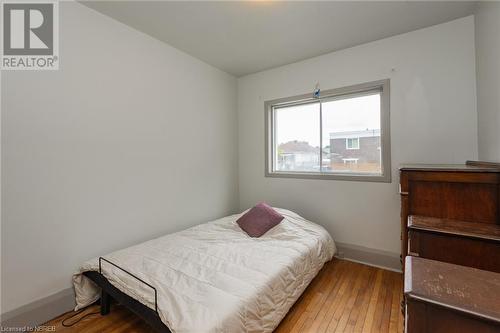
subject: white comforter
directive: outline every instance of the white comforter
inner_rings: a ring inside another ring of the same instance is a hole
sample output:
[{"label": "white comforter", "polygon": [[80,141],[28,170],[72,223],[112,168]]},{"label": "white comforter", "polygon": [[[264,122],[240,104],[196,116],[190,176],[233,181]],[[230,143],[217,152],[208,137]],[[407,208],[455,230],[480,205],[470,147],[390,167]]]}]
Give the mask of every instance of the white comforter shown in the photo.
[{"label": "white comforter", "polygon": [[[283,221],[260,238],[250,238],[235,222],[242,214],[233,215],[200,225],[103,256],[154,286],[158,291],[158,311],[161,319],[173,333],[232,332],[272,332],[324,264],[331,259],[335,252],[334,242],[324,228],[309,221],[288,210],[275,209],[286,217]],[[103,273],[114,286],[148,306],[154,309],[154,294],[151,289],[119,270],[103,262],[102,267]],[[78,309],[93,303],[99,296],[99,289],[81,272],[98,270],[98,260],[94,259],[84,263],[73,277]]]}]

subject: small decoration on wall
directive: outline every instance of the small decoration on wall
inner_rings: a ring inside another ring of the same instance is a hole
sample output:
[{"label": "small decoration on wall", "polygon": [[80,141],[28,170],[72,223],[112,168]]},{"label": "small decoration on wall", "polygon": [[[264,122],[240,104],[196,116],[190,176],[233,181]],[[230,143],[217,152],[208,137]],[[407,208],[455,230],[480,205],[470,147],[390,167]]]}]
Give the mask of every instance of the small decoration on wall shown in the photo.
[{"label": "small decoration on wall", "polygon": [[317,83],[314,90],[313,94],[314,98],[319,98],[320,96],[320,87],[319,83]]}]

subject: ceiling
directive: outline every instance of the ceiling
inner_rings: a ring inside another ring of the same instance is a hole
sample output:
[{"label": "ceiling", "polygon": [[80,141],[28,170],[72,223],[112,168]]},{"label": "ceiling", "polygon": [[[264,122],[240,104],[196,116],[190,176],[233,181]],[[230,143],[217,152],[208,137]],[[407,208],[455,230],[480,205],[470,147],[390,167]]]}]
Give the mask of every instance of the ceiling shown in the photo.
[{"label": "ceiling", "polygon": [[174,2],[160,1],[84,1],[85,5],[169,44],[199,59],[235,76],[241,76],[387,37],[452,20],[472,14],[476,6],[475,2],[400,1],[386,2],[371,1],[361,2],[348,1],[322,2],[309,1],[299,2],[269,1],[229,2],[203,1],[199,2],[185,1]]}]

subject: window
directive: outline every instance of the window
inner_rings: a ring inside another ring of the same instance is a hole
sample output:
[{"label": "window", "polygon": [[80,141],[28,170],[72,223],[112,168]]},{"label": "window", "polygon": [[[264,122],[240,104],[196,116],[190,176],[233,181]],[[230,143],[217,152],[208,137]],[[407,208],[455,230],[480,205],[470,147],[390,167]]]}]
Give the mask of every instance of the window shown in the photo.
[{"label": "window", "polygon": [[346,149],[359,149],[359,137],[355,137],[357,138],[346,138]]},{"label": "window", "polygon": [[266,120],[266,176],[275,177],[317,178],[351,180],[379,181],[390,182],[389,79],[364,84],[321,92],[321,98],[316,98],[309,94],[265,102]]}]

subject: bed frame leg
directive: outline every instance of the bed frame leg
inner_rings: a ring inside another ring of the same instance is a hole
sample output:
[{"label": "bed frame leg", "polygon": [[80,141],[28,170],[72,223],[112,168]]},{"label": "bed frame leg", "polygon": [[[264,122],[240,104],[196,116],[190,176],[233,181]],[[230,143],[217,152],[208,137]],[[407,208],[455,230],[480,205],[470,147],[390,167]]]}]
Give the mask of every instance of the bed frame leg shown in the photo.
[{"label": "bed frame leg", "polygon": [[111,296],[106,292],[107,291],[101,290],[101,296],[100,300],[101,304],[100,312],[102,316],[104,316],[110,313],[111,300]]}]

